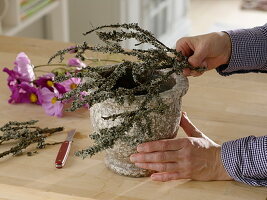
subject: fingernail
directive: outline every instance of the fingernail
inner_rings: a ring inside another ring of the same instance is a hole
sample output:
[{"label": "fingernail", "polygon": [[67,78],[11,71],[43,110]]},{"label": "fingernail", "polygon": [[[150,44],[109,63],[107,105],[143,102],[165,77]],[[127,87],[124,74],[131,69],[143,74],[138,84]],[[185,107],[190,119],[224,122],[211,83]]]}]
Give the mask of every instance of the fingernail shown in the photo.
[{"label": "fingernail", "polygon": [[139,152],[143,152],[144,151],[144,147],[142,145],[138,145],[137,148],[138,153]]},{"label": "fingernail", "polygon": [[158,180],[159,176],[154,174],[153,174],[149,177],[153,180]]},{"label": "fingernail", "polygon": [[136,162],[137,160],[136,156],[135,155],[131,155],[130,158],[131,163],[132,162]]}]

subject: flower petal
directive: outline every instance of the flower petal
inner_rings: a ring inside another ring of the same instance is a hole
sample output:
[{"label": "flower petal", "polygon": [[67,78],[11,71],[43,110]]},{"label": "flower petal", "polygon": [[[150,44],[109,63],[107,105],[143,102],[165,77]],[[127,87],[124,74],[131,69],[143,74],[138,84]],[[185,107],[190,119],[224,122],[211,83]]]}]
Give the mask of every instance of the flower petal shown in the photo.
[{"label": "flower petal", "polygon": [[74,66],[78,68],[76,69],[81,69],[86,67],[86,64],[81,61],[77,58],[72,58],[68,60],[68,65],[70,66]]},{"label": "flower petal", "polygon": [[21,74],[22,77],[29,81],[33,81],[35,78],[34,72],[33,70],[33,66],[31,64],[30,60],[27,55],[23,52],[22,52],[18,54],[16,58],[14,70],[15,71]]}]

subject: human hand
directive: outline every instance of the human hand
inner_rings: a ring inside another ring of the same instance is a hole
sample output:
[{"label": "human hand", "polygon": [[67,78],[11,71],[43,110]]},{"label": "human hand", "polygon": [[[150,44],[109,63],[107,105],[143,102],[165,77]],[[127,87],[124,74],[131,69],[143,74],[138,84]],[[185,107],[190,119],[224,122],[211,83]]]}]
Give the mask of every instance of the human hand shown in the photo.
[{"label": "human hand", "polygon": [[[223,32],[216,32],[192,37],[184,37],[178,40],[176,44],[176,50],[181,51],[183,55],[189,57],[188,62],[194,67],[205,67],[209,70],[213,69],[223,64],[227,64],[229,61],[231,53],[231,42],[230,38],[228,34]],[[185,76],[199,76],[204,72],[198,72],[187,68],[182,71]]]},{"label": "human hand", "polygon": [[184,130],[188,137],[168,140],[162,140],[145,143],[138,145],[137,150],[139,153],[131,155],[130,160],[138,167],[158,171],[151,175],[152,180],[161,181],[166,181],[180,179],[187,179],[207,181],[212,180],[230,180],[232,179],[227,173],[224,168],[220,157],[221,147],[206,136],[192,124],[192,123],[184,112],[181,119],[180,125]]}]

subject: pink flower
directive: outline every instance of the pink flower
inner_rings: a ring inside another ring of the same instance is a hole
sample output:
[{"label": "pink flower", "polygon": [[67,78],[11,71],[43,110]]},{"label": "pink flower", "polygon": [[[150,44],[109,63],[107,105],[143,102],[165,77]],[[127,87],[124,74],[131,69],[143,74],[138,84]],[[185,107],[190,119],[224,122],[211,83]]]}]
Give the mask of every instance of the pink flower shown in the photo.
[{"label": "pink flower", "polygon": [[47,88],[45,87],[39,90],[39,97],[41,101],[42,105],[42,106],[45,110],[46,114],[53,116],[62,117],[63,109],[63,104],[61,101],[57,101],[59,100],[57,99],[61,97],[57,90],[55,89],[54,91],[56,92],[52,92]]},{"label": "pink flower", "polygon": [[21,76],[22,78],[30,82],[34,80],[35,78],[34,72],[33,69],[33,65],[32,65],[30,60],[27,55],[23,52],[22,52],[18,54],[14,63],[15,64],[14,71],[15,71],[22,75]]},{"label": "pink flower", "polygon": [[66,90],[68,92],[76,88],[77,88],[77,86],[81,83],[81,79],[79,78],[71,78],[69,79],[60,83],[62,84],[60,85],[64,86],[64,87]]},{"label": "pink flower", "polygon": [[16,71],[12,70],[7,69],[9,68],[4,68],[3,71],[5,72],[9,75],[8,80],[7,78],[9,88],[11,92],[11,95],[9,100],[7,101],[10,103],[33,103],[40,104],[37,93],[37,88],[33,87],[33,84],[28,82],[29,80],[24,77],[22,77],[20,73]]},{"label": "pink flower", "polygon": [[53,82],[54,78],[55,75],[51,73],[49,73],[41,77],[34,81],[34,82],[37,87],[41,87],[41,88],[45,87],[49,89],[52,93],[54,89],[55,87],[61,95],[62,94],[66,93],[66,91],[65,87],[58,83],[55,83]]},{"label": "pink flower", "polygon": [[[68,92],[74,89],[81,83],[81,79],[79,78],[71,78],[63,82],[60,83],[65,87],[65,88],[67,91]],[[88,95],[88,94],[89,93],[84,91],[80,93],[80,99],[83,100],[84,100],[84,97]],[[89,108],[89,105],[87,104],[84,105],[85,108]],[[69,99],[71,100],[67,102],[70,102],[74,99]]]},{"label": "pink flower", "polygon": [[11,103],[34,103],[39,105],[41,104],[39,99],[38,96],[38,89],[32,86],[32,84],[25,82],[22,83],[16,87],[13,87],[11,90],[12,93],[8,102]]},{"label": "pink flower", "polygon": [[76,66],[78,70],[82,70],[81,69],[86,67],[86,64],[81,61],[77,58],[72,58],[68,60],[68,65],[71,66]]},{"label": "pink flower", "polygon": [[5,72],[9,75],[7,81],[8,81],[8,85],[11,91],[14,88],[18,87],[18,85],[19,85],[23,82],[28,82],[28,80],[27,80],[24,78],[23,78],[21,74],[13,70],[9,70],[8,68],[4,68],[3,71],[4,72]]}]

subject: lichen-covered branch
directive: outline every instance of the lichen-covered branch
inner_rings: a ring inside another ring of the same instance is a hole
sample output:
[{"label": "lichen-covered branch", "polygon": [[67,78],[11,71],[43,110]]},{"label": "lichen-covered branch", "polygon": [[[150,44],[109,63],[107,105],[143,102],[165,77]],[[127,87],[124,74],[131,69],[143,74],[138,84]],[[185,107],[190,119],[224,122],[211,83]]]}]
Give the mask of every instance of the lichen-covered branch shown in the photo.
[{"label": "lichen-covered branch", "polygon": [[[0,137],[0,145],[5,142],[10,141],[15,142],[15,145],[8,150],[1,152],[0,153],[0,158],[1,158],[9,154],[16,155],[18,155],[22,153],[22,151],[32,144],[37,143],[37,148],[45,148],[46,145],[52,145],[49,143],[45,143],[45,139],[49,136],[57,132],[63,131],[63,127],[51,128],[40,128],[36,126],[32,126],[34,125],[39,121],[35,120],[30,120],[32,121],[21,122],[13,121],[9,122],[0,128],[0,130],[3,134]],[[57,144],[59,143],[55,143],[53,144]]]}]

